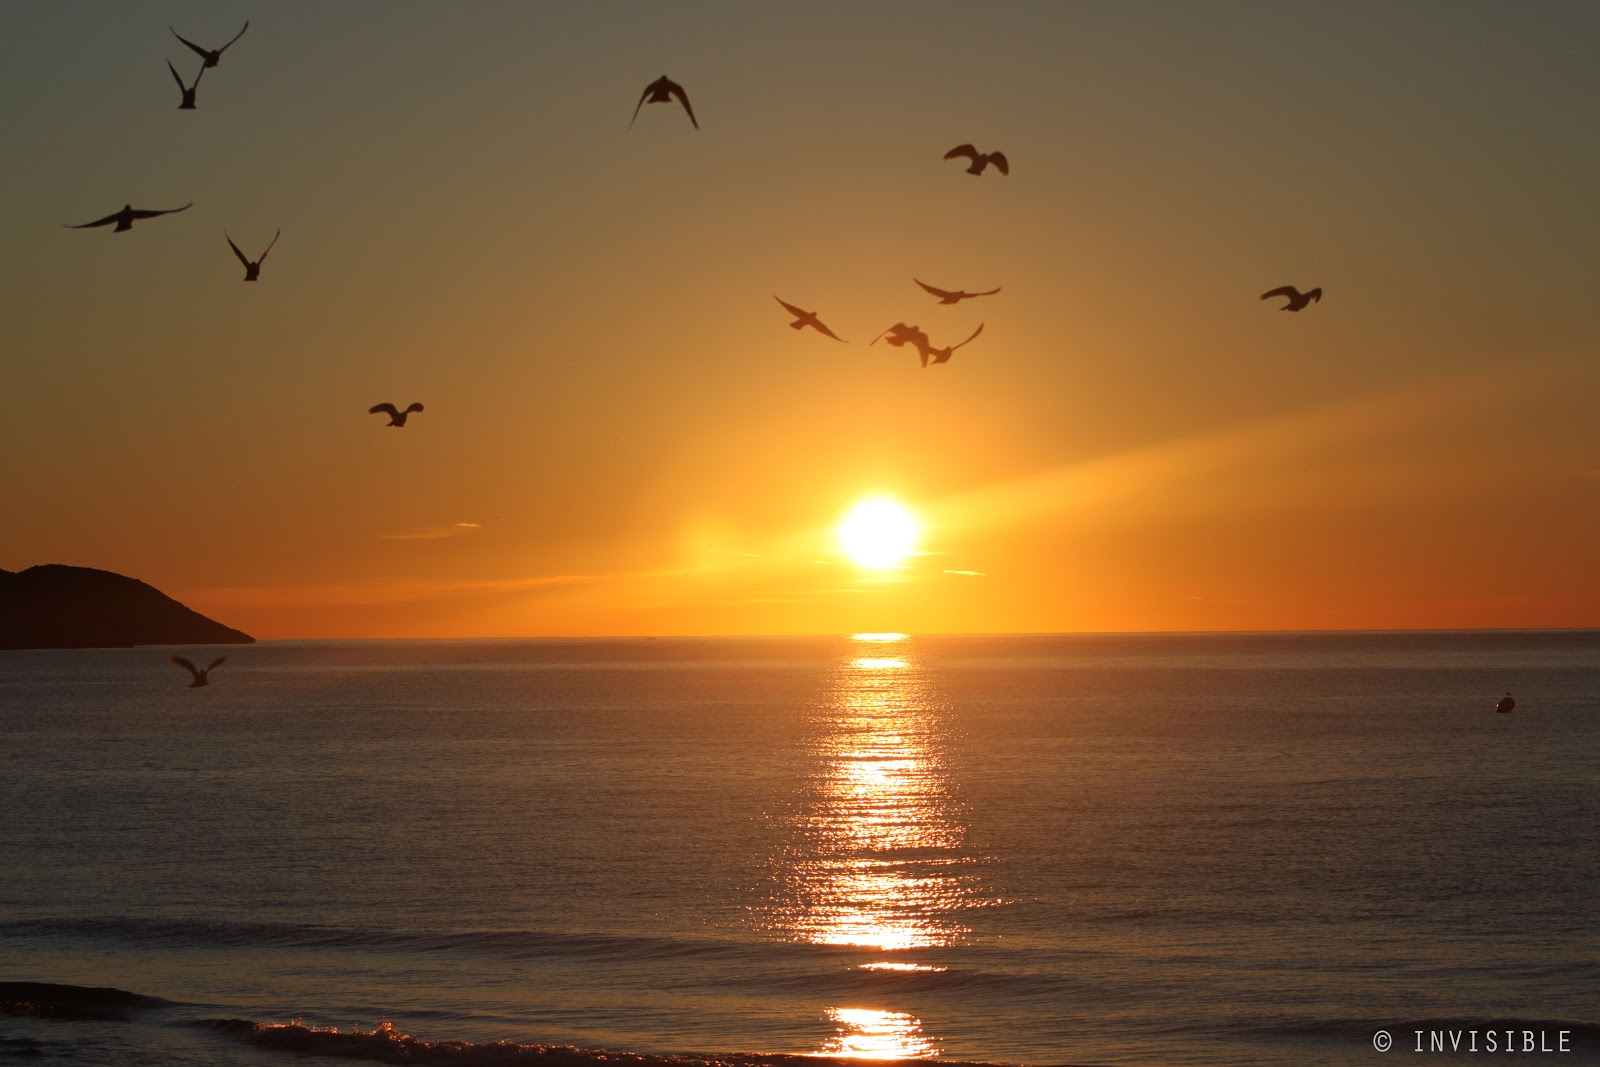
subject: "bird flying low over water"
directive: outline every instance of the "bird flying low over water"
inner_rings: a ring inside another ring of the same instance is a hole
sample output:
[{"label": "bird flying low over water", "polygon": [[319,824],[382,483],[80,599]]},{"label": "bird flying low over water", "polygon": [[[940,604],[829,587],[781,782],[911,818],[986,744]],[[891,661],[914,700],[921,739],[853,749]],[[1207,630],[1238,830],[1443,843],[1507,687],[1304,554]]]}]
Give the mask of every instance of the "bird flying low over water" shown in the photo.
[{"label": "bird flying low over water", "polygon": [[275,235],[272,241],[267,248],[256,261],[251,262],[225,232],[225,237],[237,257],[245,267],[246,271],[245,281],[258,281],[261,265],[272,249],[281,233],[281,228]]},{"label": "bird flying low over water", "polygon": [[978,328],[966,339],[958,344],[942,349],[922,347],[919,352],[922,358],[924,368],[930,363],[940,364],[948,361],[956,350],[970,342],[983,332],[984,325],[980,324]]},{"label": "bird flying low over water", "polygon": [[197,45],[177,34],[174,28],[168,26],[174,36],[203,59],[203,69],[217,66],[223,53],[248,30],[249,23],[247,19],[243,27],[235,37],[216,50],[209,50]]},{"label": "bird flying low over water", "polygon": [[196,110],[196,91],[205,67],[202,66],[197,74],[193,84],[186,86],[181,77],[169,60],[168,67],[182,94],[182,100],[178,109],[183,110]]},{"label": "bird flying low over water", "polygon": [[134,220],[145,219],[186,210],[193,205],[190,203],[176,209],[153,210],[133,209],[129,204],[119,211],[100,219],[84,224],[62,224],[67,228],[87,228],[103,226],[116,222],[115,232],[121,232],[131,229]]},{"label": "bird flying low over water", "polygon": [[398,410],[392,403],[382,403],[375,405],[369,409],[369,414],[386,413],[391,416],[391,421],[385,425],[397,427],[405,427],[408,416],[414,412],[421,412],[425,409],[420,402],[414,402],[403,411]]},{"label": "bird flying low over water", "polygon": [[971,143],[960,145],[950,150],[942,157],[946,160],[961,157],[970,158],[971,164],[965,172],[974,175],[981,175],[987,166],[992,163],[1004,176],[1009,174],[1008,160],[1002,152],[980,153]]},{"label": "bird flying low over water", "polygon": [[663,75],[646,87],[640,98],[629,127],[631,129],[643,104],[647,102],[670,102],[674,96],[680,101],[694,128],[699,129],[698,124],[684,88]]},{"label": "bird flying low over water", "polygon": [[996,294],[1000,291],[1000,287],[988,291],[971,293],[963,291],[946,291],[924,283],[914,277],[913,281],[929,293],[939,298],[942,304],[954,304],[963,299]]},{"label": "bird flying low over water", "polygon": [[804,310],[788,303],[775,296],[776,300],[790,313],[796,316],[796,320],[789,324],[792,329],[799,330],[808,325],[836,341],[847,343],[819,320],[817,313]]},{"label": "bird flying low over water", "polygon": [[226,661],[226,657],[220,657],[211,662],[207,667],[201,669],[188,659],[180,656],[173,655],[168,657],[171,663],[183,667],[189,671],[194,679],[189,688],[208,686],[208,672]]},{"label": "bird flying low over water", "polygon": [[1306,307],[1313,301],[1320,301],[1322,294],[1321,288],[1314,288],[1304,293],[1299,292],[1292,286],[1282,286],[1261,294],[1260,299],[1265,300],[1277,296],[1285,297],[1289,302],[1279,310],[1292,311],[1298,311]]}]

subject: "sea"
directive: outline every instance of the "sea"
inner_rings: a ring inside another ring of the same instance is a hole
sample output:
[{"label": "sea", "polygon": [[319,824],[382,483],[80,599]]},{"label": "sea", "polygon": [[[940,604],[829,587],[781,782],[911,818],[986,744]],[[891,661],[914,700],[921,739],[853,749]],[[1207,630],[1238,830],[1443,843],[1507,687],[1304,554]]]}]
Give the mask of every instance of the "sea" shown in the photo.
[{"label": "sea", "polygon": [[[912,636],[425,641],[273,641],[222,648],[0,652],[0,1064],[255,1067],[362,1062],[437,1065],[773,1065],[820,1057],[1075,1065],[1600,1064],[1600,631],[1295,634]],[[166,657],[227,658],[201,689]]]}]

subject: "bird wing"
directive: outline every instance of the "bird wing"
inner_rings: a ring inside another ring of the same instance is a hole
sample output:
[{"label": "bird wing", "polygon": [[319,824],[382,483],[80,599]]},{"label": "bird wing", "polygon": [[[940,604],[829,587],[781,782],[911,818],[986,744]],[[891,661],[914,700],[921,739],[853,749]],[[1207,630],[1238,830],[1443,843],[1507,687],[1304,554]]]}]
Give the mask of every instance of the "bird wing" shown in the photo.
[{"label": "bird wing", "polygon": [[418,402],[412,402],[405,411],[405,414],[409,414],[413,412],[420,412],[424,411],[424,407],[422,403]]},{"label": "bird wing", "polygon": [[947,299],[956,295],[955,293],[942,290],[922,282],[920,280],[913,278],[914,282],[931,294],[942,299]]},{"label": "bird wing", "polygon": [[1007,158],[1002,152],[997,151],[989,154],[989,161],[996,166],[1003,175],[1009,175],[1009,164]]},{"label": "bird wing", "polygon": [[226,661],[226,657],[224,656],[216,659],[207,666],[206,671],[208,672]]},{"label": "bird wing", "polygon": [[810,323],[822,333],[837,341],[844,343],[848,343],[838,336],[817,318],[813,318]]},{"label": "bird wing", "polygon": [[247,19],[243,27],[235,37],[231,39],[224,45],[215,51],[219,57],[229,47],[242,36],[249,26],[249,22]]},{"label": "bird wing", "polygon": [[369,414],[380,413],[386,413],[393,417],[398,417],[400,413],[392,403],[380,403],[369,408]]},{"label": "bird wing", "polygon": [[979,153],[973,145],[969,144],[962,144],[948,151],[942,158],[948,160],[959,157],[964,156],[969,158],[976,162],[979,157]]},{"label": "bird wing", "polygon": [[176,209],[147,209],[135,210],[131,212],[131,219],[144,219],[151,218],[167,214],[180,212],[192,206],[192,202]]},{"label": "bird wing", "polygon": [[231,241],[231,237],[225,234],[225,237],[236,256],[243,265],[247,268],[252,265],[250,262],[235,243]]},{"label": "bird wing", "polygon": [[695,129],[699,129],[698,124],[686,93],[683,87],[669,80],[665,86],[669,94],[677,97],[685,109]]},{"label": "bird wing", "polygon": [[652,85],[647,86],[641,94],[634,113],[629,125],[629,129],[631,129],[643,104],[650,95],[653,86],[653,82]]},{"label": "bird wing", "polygon": [[187,92],[188,88],[184,83],[180,76],[169,60],[167,64],[174,79],[182,91]]},{"label": "bird wing", "polygon": [[197,680],[200,676],[200,671],[191,661],[184,657],[175,655],[169,656],[169,662],[187,669]]},{"label": "bird wing", "polygon": [[1304,296],[1313,301],[1320,302],[1322,291],[1320,287],[1317,287],[1307,292]]},{"label": "bird wing", "polygon": [[1282,296],[1292,300],[1299,296],[1298,291],[1292,286],[1282,286],[1261,294],[1260,299],[1265,300],[1277,296]]},{"label": "bird wing", "polygon": [[281,229],[279,229],[275,235],[273,240],[262,254],[260,258],[257,262],[258,264],[262,263],[275,245],[278,239],[281,235]]},{"label": "bird wing", "polygon": [[982,292],[968,293],[967,296],[974,297],[997,294],[1001,289],[1001,287],[997,287],[996,289]]},{"label": "bird wing", "polygon": [[107,225],[117,220],[121,213],[117,212],[90,223],[80,224],[62,224],[67,228],[87,228]]},{"label": "bird wing", "polygon": [[804,319],[810,317],[810,313],[805,311],[774,296],[774,299],[778,302],[789,312],[799,318]]},{"label": "bird wing", "polygon": [[962,342],[948,349],[951,353],[975,339],[984,330],[984,324],[980,324],[973,334]]},{"label": "bird wing", "polygon": [[203,58],[208,58],[209,54],[207,50],[199,46],[177,34],[169,25],[169,29],[177,39]]}]

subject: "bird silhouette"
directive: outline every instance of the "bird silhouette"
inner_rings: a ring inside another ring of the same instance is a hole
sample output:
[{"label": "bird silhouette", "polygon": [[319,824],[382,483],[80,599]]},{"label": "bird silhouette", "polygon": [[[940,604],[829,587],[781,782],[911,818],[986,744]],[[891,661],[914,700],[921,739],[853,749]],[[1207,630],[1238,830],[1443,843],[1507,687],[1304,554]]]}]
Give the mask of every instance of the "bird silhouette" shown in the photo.
[{"label": "bird silhouette", "polygon": [[179,208],[159,210],[133,209],[129,204],[119,211],[89,223],[81,224],[62,224],[66,228],[87,228],[103,226],[116,222],[115,232],[121,232],[131,229],[134,220],[145,219],[186,210],[192,206],[191,202]]},{"label": "bird silhouette", "polygon": [[261,265],[272,249],[281,233],[281,228],[267,248],[256,261],[251,262],[225,232],[225,237],[237,257],[245,267],[246,271],[244,281],[258,281],[260,273]]},{"label": "bird silhouette", "polygon": [[1292,286],[1281,286],[1262,294],[1260,299],[1265,300],[1277,296],[1285,297],[1289,302],[1279,310],[1296,312],[1306,307],[1313,301],[1320,301],[1322,294],[1321,288],[1314,288],[1304,293],[1299,292]]},{"label": "bird silhouette", "polygon": [[925,368],[929,363],[940,364],[947,362],[956,350],[970,342],[983,332],[984,325],[980,324],[973,334],[959,344],[941,349],[923,347],[918,350]]},{"label": "bird silhouette", "polygon": [[796,320],[789,324],[792,329],[799,330],[808,325],[836,341],[847,343],[819,320],[817,313],[804,310],[786,302],[775,296],[776,300],[790,313],[796,316]]},{"label": "bird silhouette", "polygon": [[629,126],[631,130],[643,103],[670,102],[674,95],[681,102],[695,129],[699,129],[698,124],[684,88],[664,75],[647,86],[641,96]]},{"label": "bird silhouette", "polygon": [[939,298],[942,304],[954,304],[963,299],[991,295],[1000,292],[1000,287],[988,291],[972,293],[961,291],[946,291],[924,283],[914,277],[913,281],[929,293]]},{"label": "bird silhouette", "polygon": [[421,412],[425,409],[420,402],[414,402],[403,411],[398,410],[392,403],[382,403],[375,405],[369,409],[369,414],[386,413],[390,415],[391,421],[385,425],[397,427],[405,427],[408,416],[413,412]]},{"label": "bird silhouette", "polygon": [[972,162],[965,172],[974,175],[981,175],[988,165],[992,163],[1004,176],[1010,174],[1008,161],[1003,152],[981,153],[971,144],[962,144],[948,151],[942,158],[946,160],[959,157],[968,157]]},{"label": "bird silhouette", "polygon": [[927,345],[929,340],[926,334],[917,327],[900,322],[895,324],[876,337],[869,345],[874,345],[880,340],[886,340],[891,346],[900,347],[908,343],[916,344],[919,349]]},{"label": "bird silhouette", "polygon": [[181,77],[169,60],[168,67],[182,94],[182,101],[177,109],[184,110],[196,110],[196,91],[205,67],[204,64],[197,74],[193,84],[186,86]]},{"label": "bird silhouette", "polygon": [[248,30],[249,23],[247,19],[243,27],[235,37],[216,50],[208,50],[184,38],[176,33],[175,29],[169,27],[174,36],[203,59],[203,69],[217,66],[223,53]]},{"label": "bird silhouette", "polygon": [[220,657],[211,662],[207,667],[201,669],[188,659],[180,656],[173,655],[168,657],[171,663],[186,668],[194,678],[189,688],[208,686],[208,672],[226,661],[226,657]]}]

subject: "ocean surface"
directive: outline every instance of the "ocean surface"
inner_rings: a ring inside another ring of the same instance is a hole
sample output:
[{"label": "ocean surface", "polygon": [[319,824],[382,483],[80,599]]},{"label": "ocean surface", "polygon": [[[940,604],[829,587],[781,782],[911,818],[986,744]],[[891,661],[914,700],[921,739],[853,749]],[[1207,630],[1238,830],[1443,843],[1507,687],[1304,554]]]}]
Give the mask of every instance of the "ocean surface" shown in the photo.
[{"label": "ocean surface", "polygon": [[[550,640],[482,642],[270,642],[231,649],[205,689],[165,661],[170,649],[0,652],[0,1063],[260,1066],[359,1060],[414,1064],[773,1062],[813,1054],[1032,1064],[1371,1065],[1399,1061],[1600,1063],[1600,632]],[[1508,690],[1517,710],[1493,711]]]}]

